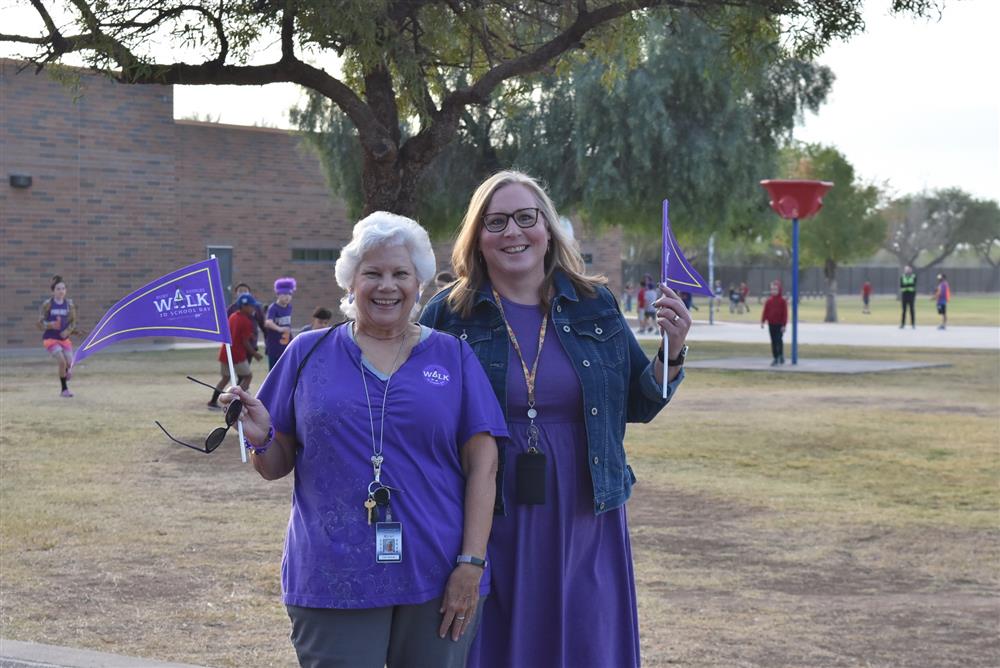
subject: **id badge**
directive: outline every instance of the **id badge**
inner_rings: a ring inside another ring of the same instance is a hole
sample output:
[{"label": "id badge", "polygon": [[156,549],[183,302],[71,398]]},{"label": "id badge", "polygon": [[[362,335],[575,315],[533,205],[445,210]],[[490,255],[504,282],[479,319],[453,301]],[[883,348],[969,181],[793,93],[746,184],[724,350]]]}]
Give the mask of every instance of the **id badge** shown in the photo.
[{"label": "id badge", "polygon": [[515,492],[516,502],[521,505],[544,505],[546,501],[546,455],[536,450],[519,454],[516,461],[515,476]]},{"label": "id badge", "polygon": [[402,561],[402,531],[400,522],[378,522],[376,525],[376,559],[377,563],[398,563]]}]

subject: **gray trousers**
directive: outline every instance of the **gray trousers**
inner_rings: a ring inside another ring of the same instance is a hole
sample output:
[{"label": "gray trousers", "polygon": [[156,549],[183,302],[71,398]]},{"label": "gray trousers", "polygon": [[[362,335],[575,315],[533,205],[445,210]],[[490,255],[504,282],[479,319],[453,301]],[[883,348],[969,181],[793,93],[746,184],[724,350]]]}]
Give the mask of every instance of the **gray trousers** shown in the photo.
[{"label": "gray trousers", "polygon": [[422,604],[402,605],[364,609],[335,609],[286,606],[292,625],[291,640],[303,668],[438,668],[464,668],[472,641],[478,631],[484,598],[480,599],[472,625],[457,642],[452,640],[450,634],[441,640],[438,633],[442,617],[440,611],[441,597]]}]

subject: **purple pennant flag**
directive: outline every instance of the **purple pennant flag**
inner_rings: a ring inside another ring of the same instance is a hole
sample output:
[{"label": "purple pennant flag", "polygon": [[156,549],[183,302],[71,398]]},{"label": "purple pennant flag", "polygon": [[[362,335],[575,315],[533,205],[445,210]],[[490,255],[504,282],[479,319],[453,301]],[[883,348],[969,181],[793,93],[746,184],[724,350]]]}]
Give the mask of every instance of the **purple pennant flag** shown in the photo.
[{"label": "purple pennant flag", "polygon": [[219,268],[215,257],[172,272],[150,283],[120,300],[104,315],[81,344],[75,356],[74,364],[104,347],[126,339],[162,336],[205,339],[230,345],[231,340]]},{"label": "purple pennant flag", "polygon": [[664,199],[663,204],[662,231],[662,250],[661,281],[665,283],[672,289],[678,292],[682,291],[712,297],[712,292],[710,286],[690,264],[685,258],[674,237],[671,230],[668,213],[668,200]]}]

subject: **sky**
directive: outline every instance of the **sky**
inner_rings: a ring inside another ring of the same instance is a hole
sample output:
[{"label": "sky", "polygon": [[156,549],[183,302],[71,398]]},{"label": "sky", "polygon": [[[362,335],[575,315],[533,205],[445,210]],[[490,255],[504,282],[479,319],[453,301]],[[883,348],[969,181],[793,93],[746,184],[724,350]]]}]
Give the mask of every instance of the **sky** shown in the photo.
[{"label": "sky", "polygon": [[[837,78],[827,102],[817,114],[807,113],[794,133],[795,139],[835,146],[847,157],[863,180],[885,185],[893,196],[957,186],[975,196],[1000,201],[1000,59],[1000,41],[995,33],[1000,23],[1000,0],[948,0],[940,17],[921,19],[888,15],[889,0],[865,0],[866,33],[830,46],[818,61],[831,68]],[[292,84],[273,84],[263,87],[209,86],[175,86],[175,118],[207,118],[224,123],[288,128],[287,110],[304,99],[300,89]],[[7,0],[0,3],[5,33],[18,24],[32,26],[37,23],[30,7],[13,5]],[[10,48],[0,46],[0,56]]]}]

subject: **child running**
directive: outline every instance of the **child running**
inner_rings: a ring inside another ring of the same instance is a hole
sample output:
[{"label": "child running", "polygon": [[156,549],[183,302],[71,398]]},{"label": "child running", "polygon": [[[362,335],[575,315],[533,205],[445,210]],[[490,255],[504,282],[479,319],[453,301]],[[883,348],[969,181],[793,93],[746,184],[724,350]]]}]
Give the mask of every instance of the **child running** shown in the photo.
[{"label": "child running", "polygon": [[42,342],[44,347],[58,363],[61,392],[60,397],[69,398],[74,396],[67,386],[72,374],[70,370],[73,359],[73,348],[69,336],[73,332],[77,320],[76,309],[72,301],[67,298],[67,287],[61,276],[52,277],[51,288],[52,296],[44,301],[42,305],[38,325],[43,332]]}]

